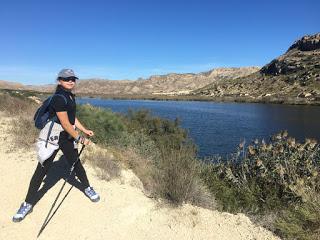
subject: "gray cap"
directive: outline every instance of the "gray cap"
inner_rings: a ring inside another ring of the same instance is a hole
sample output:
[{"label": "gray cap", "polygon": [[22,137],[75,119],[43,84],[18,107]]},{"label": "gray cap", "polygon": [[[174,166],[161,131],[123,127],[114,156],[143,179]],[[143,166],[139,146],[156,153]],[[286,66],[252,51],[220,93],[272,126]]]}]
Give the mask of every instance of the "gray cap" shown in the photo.
[{"label": "gray cap", "polygon": [[58,74],[58,78],[66,78],[73,77],[78,79],[79,78],[75,75],[73,70],[71,69],[62,69]]}]

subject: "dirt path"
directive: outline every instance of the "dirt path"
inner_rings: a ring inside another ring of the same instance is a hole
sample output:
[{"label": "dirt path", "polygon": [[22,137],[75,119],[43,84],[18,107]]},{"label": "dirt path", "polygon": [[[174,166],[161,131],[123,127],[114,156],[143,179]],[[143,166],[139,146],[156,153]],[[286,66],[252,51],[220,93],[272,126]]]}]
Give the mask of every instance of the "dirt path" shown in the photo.
[{"label": "dirt path", "polygon": [[[99,240],[110,239],[114,240],[123,239],[166,239],[211,239],[224,240],[241,239],[245,240],[256,239],[278,239],[270,232],[260,227],[254,226],[247,217],[241,214],[235,215],[208,210],[186,204],[176,209],[162,206],[157,202],[145,196],[141,190],[133,184],[138,180],[128,171],[123,171],[123,178],[107,182],[99,180],[91,166],[85,165],[90,182],[101,195],[101,201],[97,203],[90,202],[79,189],[74,188],[39,238],[49,240],[66,239],[70,240],[77,239]],[[24,199],[30,179],[37,163],[34,150],[26,151],[12,150],[10,144],[11,139],[9,130],[11,122],[9,118],[0,114],[0,194],[0,239],[26,240],[31,239],[36,239],[37,234],[63,182],[62,178],[45,194],[24,221],[15,224],[11,220],[13,215]]]}]

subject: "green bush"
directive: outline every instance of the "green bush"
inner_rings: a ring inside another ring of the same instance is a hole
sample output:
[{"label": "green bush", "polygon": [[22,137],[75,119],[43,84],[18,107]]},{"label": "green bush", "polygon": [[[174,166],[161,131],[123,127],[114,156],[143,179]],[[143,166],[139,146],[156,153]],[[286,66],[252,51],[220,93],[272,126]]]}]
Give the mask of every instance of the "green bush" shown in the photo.
[{"label": "green bush", "polygon": [[290,206],[289,208],[282,211],[280,217],[276,220],[275,225],[276,232],[282,237],[288,239],[311,240],[318,240],[320,237],[320,197],[319,193],[309,193],[309,198],[304,202],[300,204],[294,206]]},{"label": "green bush", "polygon": [[84,105],[77,105],[77,116],[80,121],[84,123],[87,128],[92,130],[95,132],[95,136],[93,140],[97,143],[104,145],[108,144],[111,140],[116,138],[120,136],[126,129],[126,128],[121,118],[110,110],[94,107],[88,104]]},{"label": "green bush", "polygon": [[142,131],[135,131],[131,133],[127,132],[122,132],[117,138],[113,138],[110,142],[114,145],[124,148],[128,148],[128,147],[133,149],[139,154],[149,159],[158,159],[159,157],[159,150],[157,144],[148,136]]},{"label": "green bush", "polygon": [[135,111],[129,110],[125,117],[126,124],[129,132],[142,131],[154,141],[155,141],[158,146],[165,145],[169,143],[174,147],[179,148],[180,144],[185,141],[188,137],[186,131],[180,127],[180,123],[178,119],[171,121],[166,119],[162,119],[158,117],[155,117],[151,115],[149,110],[142,109],[142,110]]}]

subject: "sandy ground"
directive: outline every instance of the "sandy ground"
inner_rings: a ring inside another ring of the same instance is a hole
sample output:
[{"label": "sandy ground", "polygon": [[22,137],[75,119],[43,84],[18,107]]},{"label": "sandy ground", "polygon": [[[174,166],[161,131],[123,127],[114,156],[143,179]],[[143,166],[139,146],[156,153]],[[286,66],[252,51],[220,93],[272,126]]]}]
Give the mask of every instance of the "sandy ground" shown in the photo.
[{"label": "sandy ground", "polygon": [[[73,188],[68,196],[38,239],[61,239],[76,240],[85,239],[91,240],[108,239],[116,240],[121,239],[166,239],[212,239],[223,240],[242,239],[246,240],[255,239],[278,239],[272,233],[261,227],[256,226],[243,214],[235,215],[208,210],[186,204],[178,208],[173,209],[145,196],[138,186],[136,177],[129,171],[123,170],[122,177],[108,182],[99,180],[94,169],[86,164],[85,166],[91,185],[101,194],[101,202],[93,203],[77,188]],[[32,213],[23,221],[19,223],[13,223],[11,219],[25,197],[29,182],[37,163],[34,150],[12,150],[10,132],[11,120],[0,113],[0,200],[0,239],[10,239],[21,240],[36,239],[39,230],[54,200],[64,181],[61,176],[66,166],[63,159],[56,161],[50,172],[46,183],[50,188],[35,206]],[[71,186],[67,183],[66,190]]]}]

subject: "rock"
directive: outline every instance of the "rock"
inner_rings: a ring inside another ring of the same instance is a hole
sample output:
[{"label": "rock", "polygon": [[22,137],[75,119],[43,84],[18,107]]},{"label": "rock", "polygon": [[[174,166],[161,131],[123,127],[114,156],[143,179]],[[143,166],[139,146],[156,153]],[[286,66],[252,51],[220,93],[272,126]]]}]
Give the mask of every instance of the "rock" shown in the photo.
[{"label": "rock", "polygon": [[307,35],[296,41],[288,50],[289,51],[295,48],[296,48],[302,51],[310,51],[318,49],[320,49],[320,33],[316,33],[318,34],[311,35]]},{"label": "rock", "polygon": [[261,69],[260,72],[267,75],[271,75],[288,74],[294,73],[300,70],[303,70],[304,68],[303,66],[297,63],[288,63],[285,61],[279,59],[275,59]]},{"label": "rock", "polygon": [[[320,39],[320,33],[313,35],[307,35],[296,41],[288,50],[285,54],[273,60],[268,64],[261,68],[260,73],[267,75],[271,75],[275,76],[280,75],[286,75],[295,74],[301,72],[307,72],[311,75],[310,69],[312,65],[315,69],[319,61]],[[304,80],[309,80],[311,76],[306,76]]]},{"label": "rock", "polygon": [[312,93],[300,92],[302,93],[299,93],[297,97],[303,98],[307,98],[312,96]]},{"label": "rock", "polygon": [[35,96],[29,96],[28,98],[32,100],[38,104],[41,104],[41,102],[40,98],[39,98]]}]

